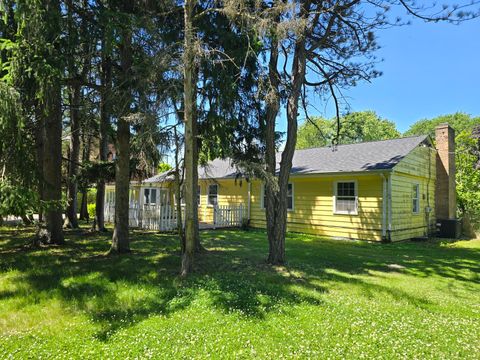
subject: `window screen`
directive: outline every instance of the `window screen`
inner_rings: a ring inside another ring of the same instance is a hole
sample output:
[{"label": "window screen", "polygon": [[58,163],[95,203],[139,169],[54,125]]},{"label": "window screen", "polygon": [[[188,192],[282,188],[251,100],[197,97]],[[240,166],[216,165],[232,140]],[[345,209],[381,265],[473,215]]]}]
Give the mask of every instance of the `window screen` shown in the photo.
[{"label": "window screen", "polygon": [[144,189],[144,203],[145,205],[149,205],[156,204],[157,198],[157,189]]},{"label": "window screen", "polygon": [[287,189],[287,209],[292,210],[293,208],[293,185],[290,183],[289,182]]},{"label": "window screen", "polygon": [[412,188],[412,209],[413,213],[418,213],[419,211],[419,186],[418,184],[414,184]]},{"label": "window screen", "polygon": [[209,185],[208,200],[208,204],[210,205],[214,205],[214,206],[218,204],[218,185],[214,184],[215,185]]},{"label": "window screen", "polygon": [[352,181],[353,182],[338,182],[336,187],[335,206],[335,212],[349,214],[353,213],[357,213],[356,183]]}]

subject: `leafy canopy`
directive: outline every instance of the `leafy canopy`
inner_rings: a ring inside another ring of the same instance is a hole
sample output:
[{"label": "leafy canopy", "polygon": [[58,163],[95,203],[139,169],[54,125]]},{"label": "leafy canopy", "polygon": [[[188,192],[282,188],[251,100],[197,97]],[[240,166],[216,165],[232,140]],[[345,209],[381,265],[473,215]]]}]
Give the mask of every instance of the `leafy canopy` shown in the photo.
[{"label": "leafy canopy", "polygon": [[462,113],[453,113],[455,114],[444,115],[429,119],[422,119],[411,125],[405,135],[413,135],[428,134],[435,140],[435,127],[443,123],[448,123],[455,131],[456,135],[455,139],[456,147],[455,157],[456,161],[456,183],[457,197],[459,209],[462,214],[468,213],[477,226],[479,225],[480,215],[480,172],[477,168],[479,157],[479,145],[478,140],[472,135],[472,131],[480,124],[480,117],[473,117],[468,114]]},{"label": "leafy canopy", "polygon": [[443,115],[430,119],[422,119],[414,123],[410,127],[405,133],[406,136],[419,135],[424,135],[429,134],[434,140],[435,136],[435,127],[443,123],[447,123],[455,130],[456,134],[460,134],[463,130],[472,130],[475,125],[480,124],[480,117],[473,117],[465,113],[458,112],[453,114]]},{"label": "leafy canopy", "polygon": [[[338,144],[347,144],[360,142],[391,139],[400,137],[401,135],[393,122],[380,117],[373,111],[363,111],[361,112],[353,112],[344,116],[340,120],[340,128],[338,134]],[[336,119],[327,120],[323,118],[317,117],[310,121],[306,121],[298,128],[297,143],[297,149],[327,146],[332,143],[337,136],[337,124]]]}]

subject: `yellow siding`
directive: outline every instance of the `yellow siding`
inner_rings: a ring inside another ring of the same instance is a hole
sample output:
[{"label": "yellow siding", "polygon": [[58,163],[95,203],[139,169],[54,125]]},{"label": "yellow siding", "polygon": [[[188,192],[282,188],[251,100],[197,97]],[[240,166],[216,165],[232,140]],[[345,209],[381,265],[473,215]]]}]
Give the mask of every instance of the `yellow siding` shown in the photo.
[{"label": "yellow siding", "polygon": [[[395,241],[424,236],[435,227],[435,213],[434,209],[435,203],[435,151],[426,147],[419,147],[414,150],[394,168],[394,171],[391,176],[392,186],[392,226],[391,239]],[[418,214],[413,213],[413,185],[419,184],[420,199],[419,210]],[[426,211],[428,207],[432,210],[430,212]]]},{"label": "yellow siding", "polygon": [[[290,181],[293,185],[294,209],[287,212],[287,230],[324,236],[368,240],[382,240],[383,205],[383,179],[380,173],[370,174],[300,176],[292,176]],[[391,207],[385,205],[385,231],[390,218],[390,239],[396,241],[424,235],[435,226],[434,208],[435,200],[435,151],[427,147],[417,147],[396,166],[391,173],[385,172],[385,176],[391,179]],[[250,224],[254,227],[265,228],[265,211],[262,207],[262,184],[258,179],[249,183],[244,180],[225,179],[211,180],[199,180],[200,189],[199,222],[213,223],[213,207],[208,204],[208,185],[218,184],[218,205],[223,206],[233,206],[244,205],[247,212],[249,201],[248,197],[250,184]],[[357,215],[334,214],[334,190],[336,181],[353,181],[357,182],[358,211]],[[413,184],[419,184],[419,214],[413,213]],[[168,187],[173,200],[173,183],[149,184],[153,187]]]},{"label": "yellow siding", "polygon": [[[287,227],[288,231],[302,232],[325,236],[371,240],[381,240],[382,234],[382,179],[379,174],[342,177],[292,177],[290,182],[294,185],[294,209],[288,212],[287,219]],[[334,186],[335,181],[347,181],[352,180],[357,181],[358,207],[358,215],[351,215],[335,214],[333,206]],[[261,207],[261,184],[258,180],[252,183],[251,224],[255,227],[265,227],[265,211]]]},{"label": "yellow siding", "polygon": [[218,184],[218,206],[237,206],[243,204],[247,209],[248,199],[248,184],[245,180],[225,179],[220,179],[218,180],[199,180],[199,183],[201,190],[199,209],[199,221],[213,223],[213,206],[208,205],[208,188],[210,184]]}]

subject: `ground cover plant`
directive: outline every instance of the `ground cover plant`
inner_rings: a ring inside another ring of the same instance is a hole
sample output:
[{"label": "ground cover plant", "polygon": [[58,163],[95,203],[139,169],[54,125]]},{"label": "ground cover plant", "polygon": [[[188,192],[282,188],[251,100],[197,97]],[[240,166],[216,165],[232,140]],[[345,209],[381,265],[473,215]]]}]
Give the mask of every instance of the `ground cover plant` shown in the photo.
[{"label": "ground cover plant", "polygon": [[390,244],[329,240],[309,235],[289,234],[287,238],[288,265],[280,267],[266,266],[264,257],[268,246],[265,231],[202,231],[201,236],[207,251],[195,262],[195,272],[185,280],[178,277],[179,251],[177,237],[167,234],[131,232],[132,253],[127,255],[105,255],[109,248],[111,234],[90,234],[84,229],[67,231],[65,246],[34,249],[25,246],[32,235],[33,229],[0,228],[0,358],[282,358],[480,358],[480,240],[451,242],[447,241],[409,242]]}]

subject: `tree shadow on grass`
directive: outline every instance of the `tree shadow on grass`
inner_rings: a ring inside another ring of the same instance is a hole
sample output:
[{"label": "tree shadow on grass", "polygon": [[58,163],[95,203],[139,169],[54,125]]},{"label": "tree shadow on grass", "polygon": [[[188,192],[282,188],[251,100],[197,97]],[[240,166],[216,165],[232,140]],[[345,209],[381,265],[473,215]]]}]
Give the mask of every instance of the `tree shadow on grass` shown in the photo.
[{"label": "tree shadow on grass", "polygon": [[[8,253],[0,261],[0,273],[15,270],[15,278],[11,280],[18,285],[17,290],[2,293],[3,298],[19,298],[33,296],[36,302],[58,299],[64,303],[66,308],[85,313],[95,323],[101,326],[95,337],[106,342],[115,332],[155,315],[168,316],[191,305],[194,300],[200,299],[213,308],[226,313],[234,312],[244,316],[263,318],[267,313],[284,304],[308,303],[317,305],[321,303],[320,298],[296,292],[290,288],[297,282],[284,277],[260,262],[247,260],[245,256],[237,256],[233,251],[213,250],[202,254],[196,263],[196,272],[186,280],[181,280],[177,277],[181,257],[176,248],[178,243],[174,236],[151,234],[136,234],[132,243],[133,253],[120,256],[105,256],[109,243],[109,237],[101,235],[85,238],[78,234],[68,233],[66,246]],[[249,244],[233,244],[231,248],[243,252]],[[320,293],[326,290],[318,286],[314,286]],[[214,248],[214,243],[207,241]]]},{"label": "tree shadow on grass", "polygon": [[[330,240],[309,235],[291,233],[287,235],[286,248],[288,266],[301,269],[310,272],[330,267],[346,273],[357,274],[367,273],[371,271],[380,271],[384,272],[399,271],[389,265],[396,264],[404,267],[406,272],[419,277],[427,277],[435,275],[456,280],[478,283],[480,278],[472,275],[480,274],[480,249],[464,247],[456,247],[454,242],[448,242],[438,239],[425,242],[404,242],[389,244],[342,240]],[[206,240],[207,247],[215,247],[233,251],[251,259],[262,260],[266,254],[266,234],[262,231],[223,231],[217,232],[211,231]]]},{"label": "tree shadow on grass", "polygon": [[132,254],[105,256],[110,244],[110,234],[83,235],[78,233],[67,233],[67,245],[59,247],[25,251],[14,250],[26,237],[13,238],[1,245],[0,274],[13,270],[17,276],[11,281],[22,285],[13,290],[8,289],[0,291],[0,300],[12,298],[58,299],[74,311],[81,310],[101,328],[94,336],[103,341],[108,341],[111,335],[140,321],[156,315],[168,316],[189,306],[199,298],[209,307],[224,312],[262,319],[270,312],[289,309],[291,305],[304,304],[322,306],[322,298],[329,288],[323,285],[327,282],[352,284],[359,288],[366,297],[373,297],[380,293],[386,293],[394,299],[407,301],[424,309],[431,305],[429,301],[395,288],[372,283],[355,275],[379,276],[371,273],[390,272],[389,264],[400,264],[409,275],[421,277],[434,276],[477,283],[480,263],[480,252],[474,249],[446,247],[437,242],[422,244],[405,243],[399,244],[373,244],[322,240],[292,233],[287,240],[287,255],[290,262],[284,267],[270,267],[264,261],[267,245],[264,231],[202,231],[205,246],[210,250],[198,257],[195,263],[195,273],[185,281],[177,278],[180,261],[177,238],[172,235],[149,233],[132,233]]},{"label": "tree shadow on grass", "polygon": [[[419,278],[435,277],[440,281],[444,281],[450,288],[451,280],[460,281],[456,285],[471,291],[478,291],[480,268],[480,250],[466,247],[457,247],[453,244],[447,244],[443,241],[435,239],[424,243],[406,242],[391,244],[328,240],[306,235],[290,233],[286,239],[288,263],[281,272],[298,273],[301,281],[295,285],[312,292],[327,291],[316,286],[326,281],[351,284],[356,286],[364,296],[372,298],[381,293],[388,294],[392,299],[406,301],[417,307],[426,309],[434,303],[411,292],[407,292],[393,286],[386,286],[368,280],[372,278],[383,277],[390,273],[399,273]],[[223,253],[229,253],[233,255],[220,255],[217,267],[231,266],[233,270],[241,269],[245,261],[260,264],[266,253],[265,245],[260,242],[266,242],[265,235],[262,231],[212,233],[208,245],[220,248],[224,247]],[[234,259],[242,256],[244,261],[239,260],[227,262],[223,259]]]},{"label": "tree shadow on grass", "polygon": [[[315,272],[317,269],[332,268],[342,272],[353,274],[367,274],[372,271],[389,272],[401,271],[419,277],[439,276],[443,278],[480,284],[480,248],[456,247],[457,242],[440,239],[435,239],[425,242],[414,242],[408,241],[397,243],[389,244],[342,240],[328,240],[313,236],[291,233],[287,238],[286,246],[287,257],[290,266]],[[400,265],[394,268],[390,265]]]}]

